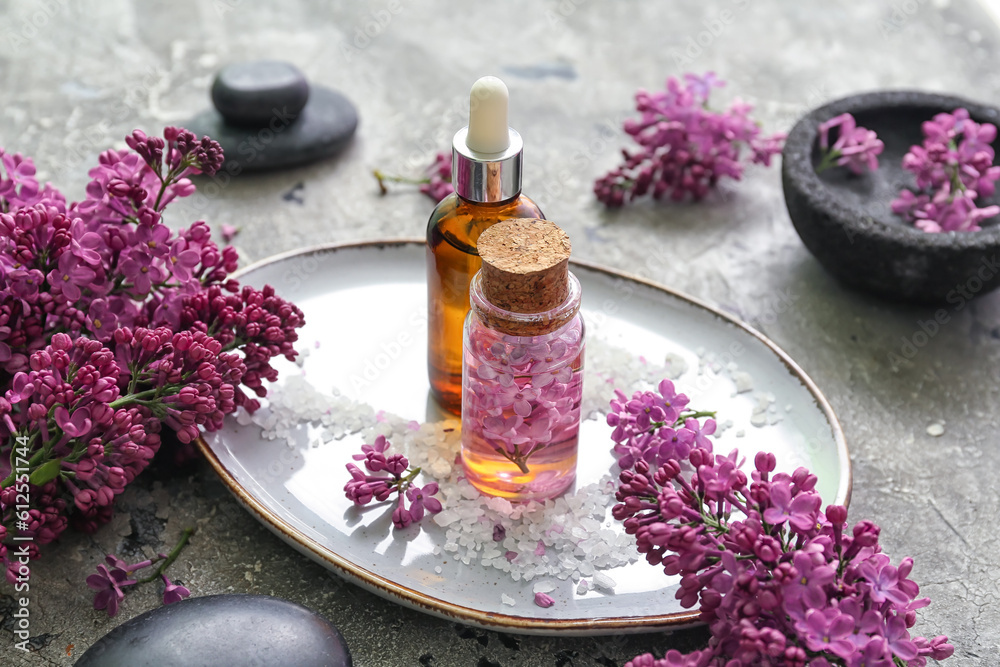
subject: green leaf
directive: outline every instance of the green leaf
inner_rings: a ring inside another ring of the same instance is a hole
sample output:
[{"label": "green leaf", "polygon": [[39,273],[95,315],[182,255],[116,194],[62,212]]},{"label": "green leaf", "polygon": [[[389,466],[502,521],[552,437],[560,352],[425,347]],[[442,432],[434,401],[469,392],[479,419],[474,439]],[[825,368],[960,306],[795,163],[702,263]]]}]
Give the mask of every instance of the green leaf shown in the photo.
[{"label": "green leaf", "polygon": [[29,482],[34,485],[39,486],[43,485],[54,479],[59,475],[61,468],[61,459],[54,459],[43,464],[34,470],[29,477]]}]

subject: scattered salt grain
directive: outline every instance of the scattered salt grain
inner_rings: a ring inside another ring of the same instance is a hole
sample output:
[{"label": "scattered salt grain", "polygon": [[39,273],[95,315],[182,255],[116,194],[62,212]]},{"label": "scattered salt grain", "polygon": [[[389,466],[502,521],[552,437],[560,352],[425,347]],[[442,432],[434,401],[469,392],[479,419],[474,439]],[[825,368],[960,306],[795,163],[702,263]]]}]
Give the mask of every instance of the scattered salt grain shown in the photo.
[{"label": "scattered salt grain", "polygon": [[581,578],[576,588],[576,592],[578,595],[582,595],[586,594],[589,590],[590,586],[589,582],[585,579]]},{"label": "scattered salt grain", "polygon": [[732,374],[732,379],[735,385],[737,394],[744,393],[753,390],[753,380],[751,375],[744,371],[738,371]]},{"label": "scattered salt grain", "polygon": [[593,583],[594,587],[610,592],[613,592],[617,584],[611,577],[601,572],[596,572],[593,577]]},{"label": "scattered salt grain", "polygon": [[555,590],[556,586],[552,583],[547,581],[540,581],[535,584],[532,589],[534,593],[549,593]]},{"label": "scattered salt grain", "polygon": [[758,427],[762,427],[768,424],[768,412],[774,400],[773,395],[758,392],[754,394],[755,405],[752,412],[750,421],[753,426]]},{"label": "scattered salt grain", "polygon": [[936,422],[927,427],[926,431],[928,435],[935,437],[939,437],[945,433],[945,428],[943,424],[939,422]]},{"label": "scattered salt grain", "polygon": [[684,357],[676,353],[669,353],[665,355],[664,364],[664,368],[668,370],[667,376],[673,379],[679,378],[687,372],[688,368],[688,363]]},{"label": "scattered salt grain", "polygon": [[443,570],[444,569],[440,566],[435,566],[434,571],[439,574],[441,574]]},{"label": "scattered salt grain", "polygon": [[501,600],[504,605],[515,606],[516,602],[513,598],[506,594],[501,594]]}]

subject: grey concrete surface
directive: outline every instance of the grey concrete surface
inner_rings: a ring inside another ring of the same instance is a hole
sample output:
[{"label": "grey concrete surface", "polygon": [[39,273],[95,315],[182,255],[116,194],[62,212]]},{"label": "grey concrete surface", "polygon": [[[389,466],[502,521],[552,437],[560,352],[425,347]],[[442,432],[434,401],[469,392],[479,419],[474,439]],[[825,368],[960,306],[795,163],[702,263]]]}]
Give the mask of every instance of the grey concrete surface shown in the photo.
[{"label": "grey concrete surface", "polygon": [[[487,2],[388,0],[357,2],[210,0],[0,1],[0,146],[35,156],[41,175],[78,199],[98,153],[138,126],[152,132],[187,119],[208,104],[210,77],[224,63],[264,57],[294,61],[313,81],[345,91],[358,105],[362,123],[354,145],[333,161],[281,173],[242,178],[170,207],[168,223],[180,227],[198,218],[243,227],[236,243],[247,261],[313,243],[423,234],[431,202],[417,193],[379,197],[370,169],[415,174],[463,123],[468,86],[485,72],[504,76],[512,93],[511,121],[527,142],[525,191],[571,234],[577,257],[634,272],[707,300],[758,326],[796,359],[826,393],[844,425],[855,467],[851,519],[871,518],[883,526],[883,546],[896,557],[915,556],[914,577],[934,602],[920,614],[920,633],[950,635],[959,665],[997,665],[1000,646],[998,511],[1000,327],[1000,293],[948,307],[949,320],[903,363],[891,363],[934,310],[899,306],[844,290],[822,271],[795,236],[782,201],[778,168],[752,170],[699,205],[638,205],[616,213],[606,213],[590,194],[591,181],[615,163],[636,87],[657,88],[670,73],[714,70],[730,82],[718,100],[739,96],[754,102],[766,130],[786,130],[805,109],[848,93],[879,88],[920,88],[968,96],[990,104],[1000,102],[999,36],[989,14],[972,0],[602,2],[595,0]],[[323,613],[342,629],[360,667],[502,665],[575,667],[619,665],[639,651],[697,647],[704,632],[584,639],[512,637],[466,629],[400,608],[340,581],[278,541],[237,505],[204,465],[178,476],[148,476],[125,495],[115,521],[93,536],[67,534],[32,571],[31,626],[39,650],[27,655],[13,649],[8,624],[0,630],[0,664],[67,665],[110,628],[158,604],[154,586],[131,594],[114,620],[92,610],[84,578],[106,551],[153,553],[171,545],[183,526],[196,522],[201,530],[171,571],[198,595],[225,592],[267,593],[295,600]],[[932,438],[925,429],[942,419],[946,433]],[[783,297],[794,305],[778,314],[773,304]]]}]

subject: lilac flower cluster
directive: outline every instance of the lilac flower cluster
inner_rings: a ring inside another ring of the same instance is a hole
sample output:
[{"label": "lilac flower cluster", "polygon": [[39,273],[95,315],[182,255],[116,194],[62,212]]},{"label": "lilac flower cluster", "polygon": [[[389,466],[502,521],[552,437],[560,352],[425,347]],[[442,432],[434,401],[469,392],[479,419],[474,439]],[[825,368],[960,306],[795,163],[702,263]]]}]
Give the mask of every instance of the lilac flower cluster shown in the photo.
[{"label": "lilac flower cluster", "polygon": [[[437,482],[432,482],[422,487],[415,486],[414,481],[421,471],[420,467],[410,469],[408,459],[402,454],[388,452],[391,445],[384,436],[379,435],[372,445],[362,445],[362,453],[351,456],[354,460],[363,461],[368,472],[377,474],[367,474],[352,463],[345,464],[352,478],[344,487],[346,497],[358,506],[366,505],[374,499],[380,502],[388,500],[394,493],[398,494],[398,501],[391,518],[395,528],[402,529],[422,520],[426,513],[433,514],[442,511],[442,504],[435,496],[439,490]],[[408,499],[410,506],[405,505]]]},{"label": "lilac flower cluster", "polygon": [[427,182],[420,185],[420,191],[436,202],[439,202],[455,191],[452,182],[452,154],[448,152],[439,152],[432,163],[427,169]]},{"label": "lilac flower cluster", "polygon": [[637,540],[637,548],[651,564],[663,566],[664,574],[681,576],[677,597],[685,608],[699,605],[700,618],[709,625],[712,635],[708,647],[685,655],[672,650],[659,660],[648,654],[636,657],[625,667],[732,667],[769,664],[798,667],[925,665],[928,657],[940,660],[954,653],[945,636],[929,639],[909,635],[918,610],[930,602],[918,597],[918,585],[908,578],[914,562],[908,557],[895,567],[879,548],[879,527],[866,520],[847,530],[845,507],[832,505],[821,511],[822,501],[815,487],[817,478],[801,467],[792,474],[775,473],[775,455],[757,453],[749,480],[736,450],[726,456],[713,454],[711,441],[699,436],[706,431],[695,418],[685,419],[684,435],[664,425],[680,419],[687,400],[666,381],[658,393],[650,392],[615,399],[607,421],[613,426],[622,471],[613,514]]},{"label": "lilac flower cluster", "polygon": [[698,412],[687,409],[689,400],[686,394],[678,393],[671,380],[665,379],[659,383],[657,392],[637,392],[629,399],[619,390],[615,390],[616,398],[611,401],[611,410],[607,418],[609,425],[613,426],[612,439],[615,443],[614,450],[618,458],[618,464],[623,470],[631,468],[639,461],[645,461],[654,467],[669,460],[686,458],[693,447],[712,447],[707,437],[715,433],[717,425],[713,418],[706,419],[703,425],[698,418],[714,416],[714,413]]},{"label": "lilac flower cluster", "polygon": [[[162,598],[165,605],[174,603],[190,596],[190,591],[185,586],[172,582],[163,572],[173,563],[194,532],[194,528],[188,528],[183,531],[180,541],[169,554],[158,554],[156,558],[129,565],[111,553],[107,555],[104,562],[96,567],[97,572],[87,577],[86,584],[95,591],[94,609],[106,611],[109,617],[115,616],[125,595],[123,588],[153,581],[158,578],[162,579],[164,586]],[[154,565],[158,565],[152,574],[142,579],[132,579],[137,572]]]},{"label": "lilac flower cluster", "polygon": [[696,201],[704,198],[720,178],[727,177],[740,180],[743,174],[742,151],[749,148],[751,162],[769,166],[773,156],[781,152],[785,134],[762,136],[758,124],[749,116],[753,106],[736,99],[725,112],[713,111],[708,106],[711,89],[726,85],[711,72],[702,76],[685,74],[682,82],[671,76],[667,81],[665,91],[652,93],[640,89],[636,95],[636,109],[641,115],[640,119],[624,121],[624,129],[641,147],[634,151],[623,150],[624,163],[596,181],[593,189],[599,201],[610,207],[617,207],[649,193],[657,200],[666,197],[680,202],[688,197]]},{"label": "lilac flower cluster", "polygon": [[[215,430],[240,404],[252,412],[264,391],[263,382],[277,377],[269,360],[279,355],[294,359],[293,344],[303,320],[301,310],[277,297],[271,288],[242,288],[228,276],[238,266],[236,250],[217,246],[203,220],[175,233],[160,221],[166,204],[195,190],[188,176],[217,171],[223,158],[217,143],[177,128],[165,128],[163,139],[136,131],[125,140],[132,150],[102,152],[83,201],[70,204],[52,186],[39,187],[31,160],[0,151],[0,401],[0,562],[10,582],[15,573],[7,550],[16,538],[31,538],[31,558],[69,526],[91,532],[111,518],[114,499],[147,466],[160,447],[161,426],[173,429],[183,446],[173,456],[188,454],[201,429]],[[15,511],[17,489],[28,490],[30,509]],[[28,443],[17,458],[11,456],[17,442]]]},{"label": "lilac flower cluster", "polygon": [[995,183],[1000,177],[1000,166],[993,166],[995,152],[991,145],[997,134],[997,127],[989,123],[980,124],[970,119],[968,111],[960,108],[950,113],[941,113],[922,125],[924,140],[921,146],[912,146],[903,159],[903,167],[916,176],[916,193],[904,189],[892,204],[892,211],[926,232],[979,231],[981,221],[1000,214],[1000,207],[993,205],[978,208],[975,199],[992,196],[995,191]]},{"label": "lilac flower cluster", "polygon": [[[847,112],[820,124],[818,128],[821,153],[821,160],[815,169],[817,174],[835,165],[848,168],[852,173],[859,175],[867,171],[876,171],[878,167],[878,157],[884,149],[884,143],[879,139],[874,131],[858,126],[853,116]],[[829,139],[830,131],[837,128],[838,134],[836,141],[830,146]]]},{"label": "lilac flower cluster", "polygon": [[403,183],[419,186],[419,191],[427,196],[437,203],[455,191],[452,182],[452,154],[448,152],[440,152],[435,155],[433,162],[425,170],[426,176],[418,179],[390,175],[378,170],[374,170],[373,174],[377,180],[381,194],[388,194],[386,183]]}]

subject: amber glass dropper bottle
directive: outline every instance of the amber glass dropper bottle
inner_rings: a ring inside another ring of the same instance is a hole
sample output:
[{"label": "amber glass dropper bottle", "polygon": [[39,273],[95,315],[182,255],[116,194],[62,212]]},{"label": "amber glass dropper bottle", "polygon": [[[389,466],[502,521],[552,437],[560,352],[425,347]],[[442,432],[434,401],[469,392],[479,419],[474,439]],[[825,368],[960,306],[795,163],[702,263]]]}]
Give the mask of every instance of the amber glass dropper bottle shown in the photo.
[{"label": "amber glass dropper bottle", "polygon": [[456,191],[440,202],[429,219],[427,237],[428,329],[428,371],[432,393],[442,408],[456,415],[461,414],[462,392],[462,342],[464,322],[470,308],[469,287],[472,278],[482,265],[476,248],[479,235],[495,223],[512,218],[544,218],[536,204],[521,193],[522,141],[520,135],[507,125],[508,91],[503,81],[489,75],[476,81],[471,90],[469,126],[458,131],[453,140],[452,181]]}]

